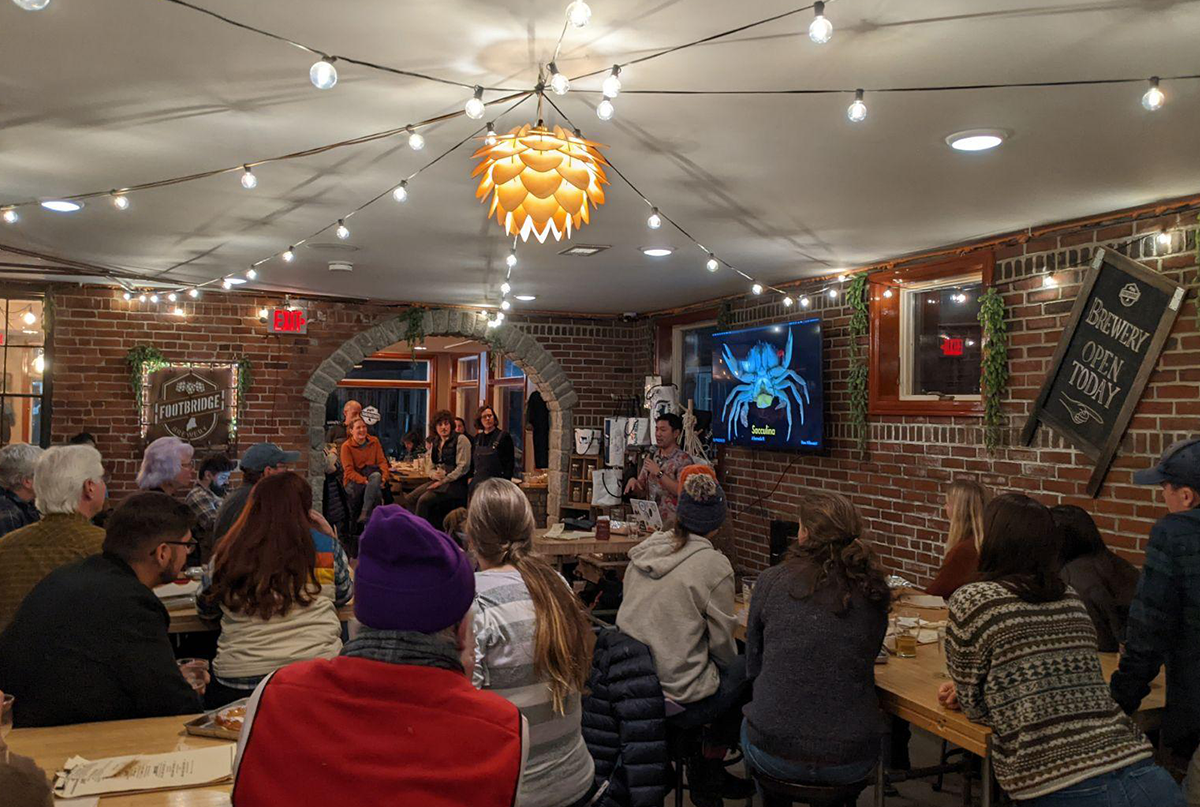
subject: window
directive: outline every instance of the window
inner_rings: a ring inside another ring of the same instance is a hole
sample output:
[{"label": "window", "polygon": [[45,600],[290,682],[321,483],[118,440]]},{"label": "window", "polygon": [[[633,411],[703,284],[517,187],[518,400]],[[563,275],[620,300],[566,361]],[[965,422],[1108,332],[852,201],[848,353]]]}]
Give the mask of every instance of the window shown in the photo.
[{"label": "window", "polygon": [[433,389],[429,361],[411,359],[406,356],[391,357],[387,354],[377,354],[352,368],[326,401],[326,418],[328,422],[342,422],[342,406],[350,399],[356,400],[365,407],[373,407],[379,412],[380,421],[369,429],[380,441],[386,457],[399,457],[403,436],[413,430],[424,436],[427,430],[429,407]]},{"label": "window", "polygon": [[715,322],[706,322],[695,325],[675,326],[673,330],[674,349],[672,354],[674,358],[671,380],[679,387],[679,402],[681,407],[686,408],[688,400],[692,400],[696,410],[712,411],[712,366],[713,334],[718,331]]},{"label": "window", "polygon": [[474,431],[473,421],[481,400],[480,396],[482,383],[480,370],[481,366],[481,354],[459,357],[454,361],[452,383],[452,410],[455,415],[465,419],[469,433]]},{"label": "window", "polygon": [[45,417],[44,400],[46,371],[48,367],[43,326],[43,300],[37,299],[3,298],[0,302],[4,307],[5,327],[0,336],[3,353],[3,383],[0,389],[0,444],[23,442],[44,445],[49,445],[49,424]]},{"label": "window", "polygon": [[980,391],[982,331],[978,318],[981,294],[991,284],[993,263],[992,253],[977,253],[966,257],[904,269],[874,273],[870,282],[869,410],[871,414],[921,415],[982,415]]},{"label": "window", "polygon": [[493,380],[492,404],[497,413],[498,427],[508,432],[513,439],[515,450],[515,464],[518,469],[523,468],[525,435],[524,414],[524,405],[526,398],[526,381],[524,373],[514,362],[501,358],[499,370],[500,377]]}]

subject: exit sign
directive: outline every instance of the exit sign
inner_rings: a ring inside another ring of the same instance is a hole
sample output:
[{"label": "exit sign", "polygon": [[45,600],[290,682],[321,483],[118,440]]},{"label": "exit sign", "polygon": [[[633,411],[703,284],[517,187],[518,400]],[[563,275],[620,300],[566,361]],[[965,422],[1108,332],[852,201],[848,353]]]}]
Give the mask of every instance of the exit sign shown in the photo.
[{"label": "exit sign", "polygon": [[960,338],[945,338],[941,345],[943,356],[952,357],[960,357],[964,355],[964,339]]},{"label": "exit sign", "polygon": [[275,333],[306,334],[308,322],[305,311],[298,309],[276,308],[270,310],[267,320],[269,332]]}]

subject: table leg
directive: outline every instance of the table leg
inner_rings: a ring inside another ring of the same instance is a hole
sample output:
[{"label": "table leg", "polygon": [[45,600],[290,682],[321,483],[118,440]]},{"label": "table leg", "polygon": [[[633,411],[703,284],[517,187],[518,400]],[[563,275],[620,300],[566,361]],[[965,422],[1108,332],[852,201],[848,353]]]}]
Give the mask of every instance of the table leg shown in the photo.
[{"label": "table leg", "polygon": [[993,789],[992,762],[990,752],[982,758],[981,771],[981,807],[991,807],[992,803]]},{"label": "table leg", "polygon": [[882,747],[877,767],[874,800],[874,807],[884,807],[885,801],[886,777],[885,770],[888,754]]}]

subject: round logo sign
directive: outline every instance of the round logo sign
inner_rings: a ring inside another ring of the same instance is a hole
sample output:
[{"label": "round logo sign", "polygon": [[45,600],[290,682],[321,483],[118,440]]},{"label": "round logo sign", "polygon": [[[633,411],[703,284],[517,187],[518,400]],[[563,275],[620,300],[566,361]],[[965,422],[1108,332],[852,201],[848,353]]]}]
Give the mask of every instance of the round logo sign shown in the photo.
[{"label": "round logo sign", "polygon": [[367,425],[372,426],[376,425],[381,419],[380,411],[375,406],[368,406],[363,409],[361,413],[361,418]]},{"label": "round logo sign", "polygon": [[1118,297],[1120,301],[1125,307],[1129,307],[1137,303],[1141,296],[1141,291],[1136,283],[1130,282],[1123,286],[1119,293]]}]

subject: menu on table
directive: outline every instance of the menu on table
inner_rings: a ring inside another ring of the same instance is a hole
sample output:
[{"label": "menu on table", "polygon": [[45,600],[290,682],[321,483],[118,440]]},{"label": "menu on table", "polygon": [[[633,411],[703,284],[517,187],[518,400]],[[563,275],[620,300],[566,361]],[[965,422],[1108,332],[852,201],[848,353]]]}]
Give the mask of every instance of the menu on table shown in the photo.
[{"label": "menu on table", "polygon": [[57,773],[54,789],[55,796],[68,798],[128,792],[184,788],[218,783],[231,779],[236,745],[228,745],[160,754],[138,755],[89,760],[76,756],[67,760],[62,771]]}]

